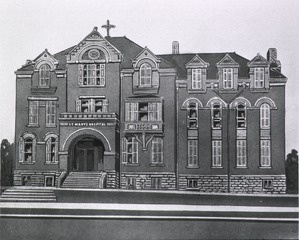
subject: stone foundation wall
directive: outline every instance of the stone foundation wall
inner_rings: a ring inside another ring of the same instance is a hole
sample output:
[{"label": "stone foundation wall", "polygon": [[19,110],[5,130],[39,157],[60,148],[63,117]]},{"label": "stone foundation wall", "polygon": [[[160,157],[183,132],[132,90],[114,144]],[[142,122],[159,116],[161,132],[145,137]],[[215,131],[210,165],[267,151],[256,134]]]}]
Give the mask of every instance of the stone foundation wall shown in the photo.
[{"label": "stone foundation wall", "polygon": [[152,186],[152,178],[160,178],[160,190],[175,190],[176,188],[176,181],[175,174],[173,173],[143,173],[127,172],[121,174],[121,189],[127,189],[129,188],[127,184],[128,178],[134,178],[136,183],[135,189],[144,189],[148,190],[153,189]]},{"label": "stone foundation wall", "polygon": [[[241,175],[243,176],[238,175],[235,175],[231,176],[230,184],[231,188],[230,189],[232,193],[270,193],[268,194],[275,193],[286,193],[286,177],[283,175],[272,175],[274,176],[268,175]],[[267,184],[268,186],[264,185]],[[264,181],[266,180],[267,182]]]},{"label": "stone foundation wall", "polygon": [[[59,178],[61,172],[55,171],[41,171],[23,170],[15,170],[14,173],[14,186],[30,186],[41,187],[45,187],[45,177],[48,176],[53,176],[54,178],[54,186],[57,187],[58,181],[58,176]],[[30,177],[30,181],[29,182],[28,180],[26,185],[22,180],[23,177]]]},{"label": "stone foundation wall", "polygon": [[[228,183],[227,176],[223,175],[198,175],[182,174],[180,175],[179,176],[179,190],[193,190],[201,192],[227,192],[227,187]],[[197,180],[197,187],[193,188],[188,187],[188,179],[192,179]]]},{"label": "stone foundation wall", "polygon": [[109,170],[111,171],[106,171],[107,173],[107,179],[106,188],[115,189],[119,188],[119,173],[114,170]]}]

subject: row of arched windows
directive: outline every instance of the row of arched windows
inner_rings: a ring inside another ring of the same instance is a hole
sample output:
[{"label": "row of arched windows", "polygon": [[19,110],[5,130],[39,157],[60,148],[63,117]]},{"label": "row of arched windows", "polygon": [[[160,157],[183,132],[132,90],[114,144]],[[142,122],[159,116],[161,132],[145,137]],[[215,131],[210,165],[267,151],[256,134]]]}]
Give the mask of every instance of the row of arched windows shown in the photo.
[{"label": "row of arched windows", "polygon": [[[36,160],[37,139],[35,135],[31,133],[24,133],[19,139],[19,162],[25,164],[33,164],[37,161]],[[49,164],[58,162],[58,136],[55,134],[50,134],[46,135],[45,139],[45,143],[46,147],[45,152],[46,158],[45,163]]]}]

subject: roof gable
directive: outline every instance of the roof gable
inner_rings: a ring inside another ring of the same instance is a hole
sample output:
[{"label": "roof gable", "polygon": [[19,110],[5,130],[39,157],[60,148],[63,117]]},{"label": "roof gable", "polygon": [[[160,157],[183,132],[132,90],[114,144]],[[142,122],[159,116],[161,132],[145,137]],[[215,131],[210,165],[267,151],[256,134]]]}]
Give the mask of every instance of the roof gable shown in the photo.
[{"label": "roof gable", "polygon": [[248,63],[249,68],[250,67],[255,67],[262,66],[266,66],[266,67],[270,65],[270,64],[262,55],[258,54]]},{"label": "roof gable", "polygon": [[161,62],[160,58],[156,57],[156,56],[151,50],[146,47],[132,60],[133,66],[134,68],[138,67],[140,64],[141,60],[148,60],[153,62],[156,66],[156,68],[159,68],[160,60]]},{"label": "roof gable", "polygon": [[186,68],[194,68],[198,67],[207,68],[210,64],[206,62],[196,54],[196,56],[195,56],[186,64]]},{"label": "roof gable", "polygon": [[40,55],[33,60],[34,66],[35,69],[39,69],[41,65],[46,64],[48,64],[51,68],[52,69],[56,69],[57,64],[58,66],[58,61],[53,55],[49,53],[47,49],[45,49]]},{"label": "roof gable", "polygon": [[217,66],[218,67],[239,67],[239,65],[228,53],[216,64]]}]

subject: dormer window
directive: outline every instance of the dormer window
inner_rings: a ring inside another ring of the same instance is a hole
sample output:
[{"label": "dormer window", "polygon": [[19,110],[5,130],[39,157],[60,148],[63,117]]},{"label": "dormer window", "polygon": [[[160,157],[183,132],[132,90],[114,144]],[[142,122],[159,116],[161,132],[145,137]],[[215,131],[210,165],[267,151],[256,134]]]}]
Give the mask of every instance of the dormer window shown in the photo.
[{"label": "dormer window", "polygon": [[141,65],[140,70],[140,86],[143,87],[150,87],[152,84],[152,70],[151,66],[147,63],[145,63]]},{"label": "dormer window", "polygon": [[254,71],[254,87],[257,88],[264,88],[265,86],[265,69],[263,68],[255,68]]},{"label": "dormer window", "polygon": [[191,83],[192,89],[202,89],[202,69],[192,69],[192,85]]},{"label": "dormer window", "polygon": [[232,89],[233,87],[233,69],[231,68],[227,68],[223,69],[223,88],[226,89]]},{"label": "dormer window", "polygon": [[39,87],[50,87],[50,71],[51,69],[49,65],[48,64],[44,64],[40,67],[39,72]]}]

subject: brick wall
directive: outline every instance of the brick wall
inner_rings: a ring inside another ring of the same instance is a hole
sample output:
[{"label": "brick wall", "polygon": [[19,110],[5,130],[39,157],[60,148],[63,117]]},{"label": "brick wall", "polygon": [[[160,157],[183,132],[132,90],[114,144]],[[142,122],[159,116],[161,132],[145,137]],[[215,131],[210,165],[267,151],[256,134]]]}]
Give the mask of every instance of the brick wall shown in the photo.
[{"label": "brick wall", "polygon": [[119,173],[114,170],[108,170],[110,171],[106,171],[107,175],[107,183],[106,188],[111,189],[119,188]]},{"label": "brick wall", "polygon": [[60,172],[54,171],[41,171],[23,170],[15,170],[14,175],[14,186],[22,186],[22,177],[24,176],[28,176],[31,178],[31,182],[30,186],[40,187],[44,187],[45,185],[45,176],[54,176],[54,186],[57,187],[58,179]]}]

